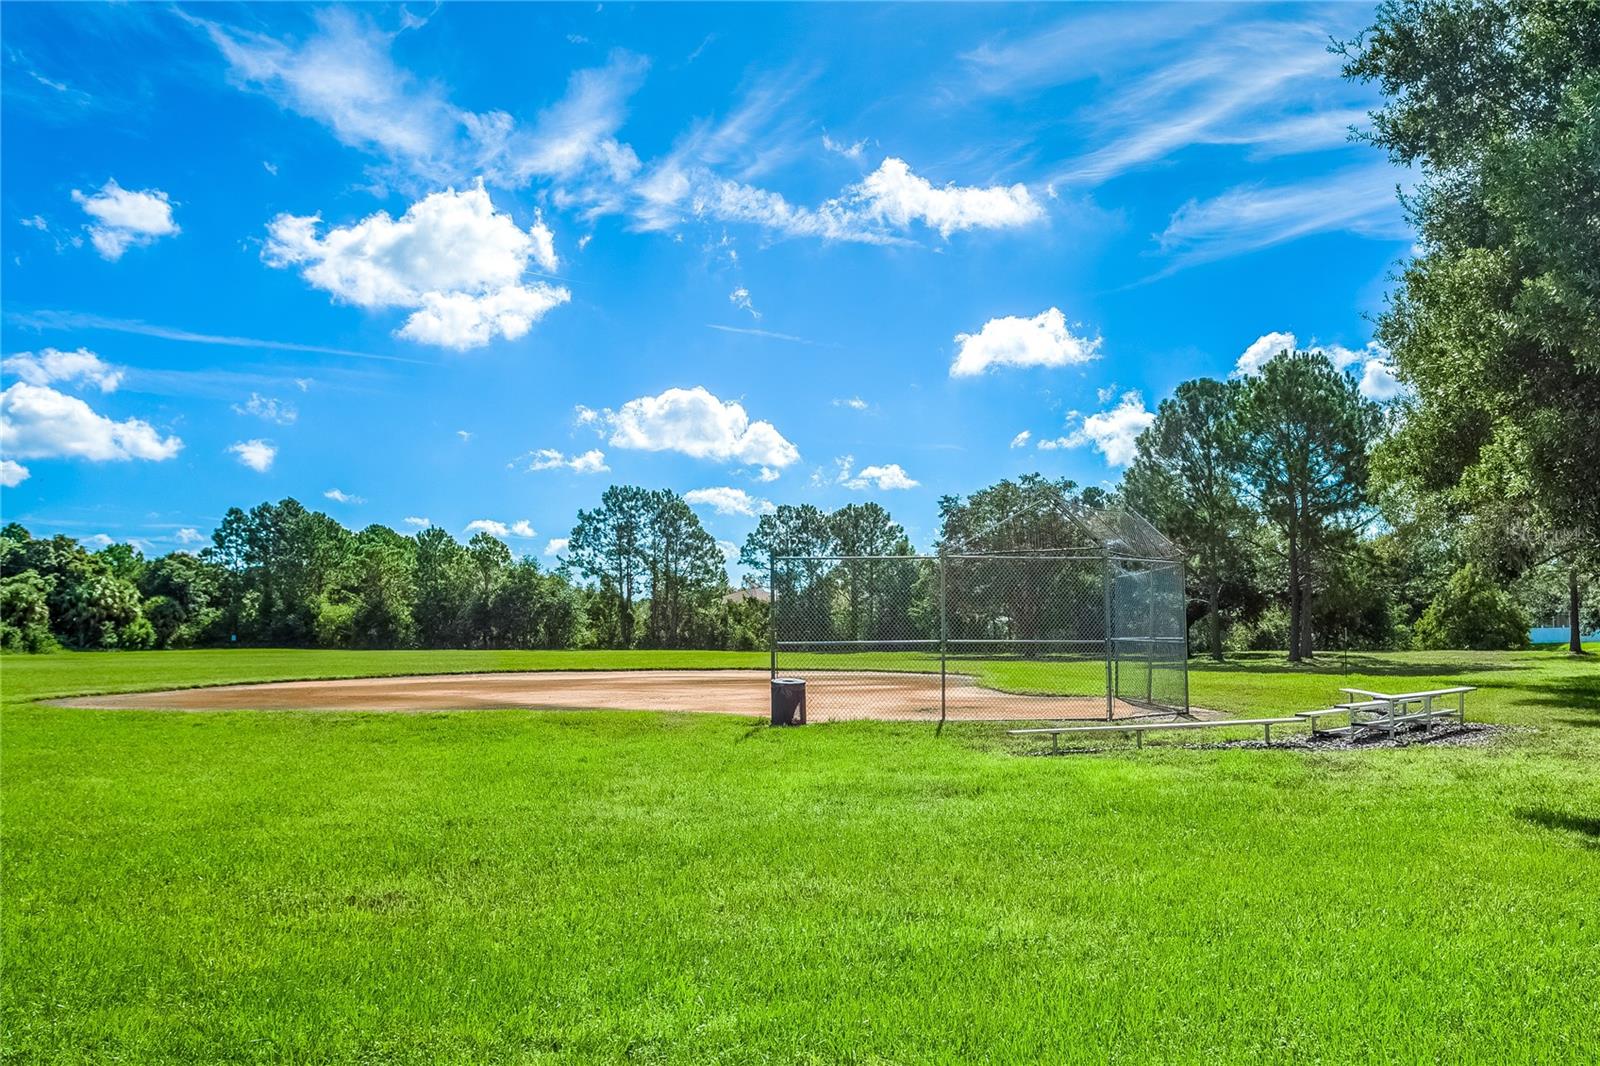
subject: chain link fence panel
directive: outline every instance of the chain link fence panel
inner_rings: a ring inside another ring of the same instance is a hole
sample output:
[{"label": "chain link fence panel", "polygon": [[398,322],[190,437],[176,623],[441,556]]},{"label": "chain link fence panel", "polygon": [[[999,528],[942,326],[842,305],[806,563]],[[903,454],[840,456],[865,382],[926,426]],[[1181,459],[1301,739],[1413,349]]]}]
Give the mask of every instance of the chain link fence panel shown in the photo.
[{"label": "chain link fence panel", "polygon": [[1187,711],[1185,602],[1182,565],[1170,562],[1146,563],[1100,555],[1039,553],[976,555],[867,557],[783,557],[772,560],[773,674],[807,681],[807,716],[811,720],[1041,720],[1108,719]]}]

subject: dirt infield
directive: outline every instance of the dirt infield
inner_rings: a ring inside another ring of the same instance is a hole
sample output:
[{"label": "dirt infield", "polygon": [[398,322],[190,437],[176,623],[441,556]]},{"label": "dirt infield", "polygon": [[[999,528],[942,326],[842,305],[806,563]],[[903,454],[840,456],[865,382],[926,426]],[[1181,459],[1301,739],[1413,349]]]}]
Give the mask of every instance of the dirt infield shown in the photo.
[{"label": "dirt infield", "polygon": [[[438,675],[263,683],[123,694],[109,694],[52,701],[58,705],[99,709],[380,711],[401,712],[515,708],[651,710],[762,716],[769,714],[769,673],[761,670],[640,670],[636,671],[567,671]],[[849,720],[937,720],[941,709],[938,674],[863,672],[816,673],[808,676],[808,719],[813,722]],[[1105,697],[1020,695],[984,688],[965,675],[950,675],[946,692],[946,715],[953,720],[1104,719],[1106,711]],[[1118,703],[1118,717],[1141,713],[1141,707]]]}]

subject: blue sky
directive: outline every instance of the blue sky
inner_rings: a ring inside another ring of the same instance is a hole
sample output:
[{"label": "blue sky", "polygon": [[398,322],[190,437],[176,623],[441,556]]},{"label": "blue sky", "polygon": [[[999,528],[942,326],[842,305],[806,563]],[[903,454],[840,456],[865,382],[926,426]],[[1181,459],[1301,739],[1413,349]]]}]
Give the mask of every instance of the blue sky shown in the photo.
[{"label": "blue sky", "polygon": [[1346,133],[1377,100],[1371,88],[1342,82],[1327,39],[1354,35],[1372,16],[1367,6],[586,6],[377,7],[8,5],[3,36],[3,511],[36,533],[135,541],[151,554],[194,545],[229,507],[293,495],[353,526],[489,528],[521,554],[545,555],[610,482],[684,491],[718,539],[737,544],[769,503],[882,501],[924,546],[935,536],[938,498],[1032,470],[1093,484],[1115,481],[1147,414],[1184,378],[1245,372],[1285,342],[1324,346],[1380,400],[1394,389],[1369,321],[1412,243],[1393,193],[1406,176]]}]

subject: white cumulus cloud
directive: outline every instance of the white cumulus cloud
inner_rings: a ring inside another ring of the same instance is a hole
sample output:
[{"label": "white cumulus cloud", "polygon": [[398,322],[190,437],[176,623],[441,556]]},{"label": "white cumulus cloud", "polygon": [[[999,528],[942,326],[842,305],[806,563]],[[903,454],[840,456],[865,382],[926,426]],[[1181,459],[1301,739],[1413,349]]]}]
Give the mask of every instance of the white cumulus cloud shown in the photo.
[{"label": "white cumulus cloud", "polygon": [[[909,477],[899,464],[869,465],[856,472],[854,468],[855,458],[851,455],[843,455],[834,461],[834,482],[852,490],[859,491],[874,487],[880,490],[903,490],[917,487],[919,483]],[[819,470],[813,478],[813,484],[827,484],[826,479]]]},{"label": "white cumulus cloud", "polygon": [[977,228],[994,229],[1015,227],[1041,220],[1044,212],[1024,185],[982,187],[938,186],[913,173],[906,161],[887,157],[878,169],[864,179],[858,189],[862,213],[901,228],[920,222],[948,238],[952,232]]},{"label": "white cumulus cloud", "polygon": [[1035,367],[1057,367],[1086,363],[1098,357],[1102,341],[1100,337],[1090,338],[1073,334],[1061,310],[1053,307],[1038,315],[1028,318],[1009,316],[988,320],[976,334],[959,334],[954,337],[959,349],[950,369],[951,377],[976,376],[995,366]]},{"label": "white cumulus cloud", "polygon": [[0,486],[11,488],[20,484],[30,476],[29,468],[9,459],[0,459]]},{"label": "white cumulus cloud", "polygon": [[569,456],[556,449],[542,449],[528,454],[529,462],[527,468],[530,472],[555,469],[566,469],[579,474],[601,473],[609,471],[610,467],[606,464],[604,452],[598,449],[590,449],[580,454]]},{"label": "white cumulus cloud", "polygon": [[1045,450],[1093,445],[1111,466],[1126,466],[1136,455],[1136,440],[1139,434],[1154,422],[1156,416],[1145,408],[1141,395],[1133,390],[1123,394],[1118,404],[1110,410],[1096,413],[1083,418],[1080,426],[1066,437],[1040,441],[1036,447]]},{"label": "white cumulus cloud", "polygon": [[544,549],[543,554],[551,557],[556,556],[567,550],[569,543],[569,538],[551,538],[547,543]]},{"label": "white cumulus cloud", "polygon": [[1402,393],[1404,388],[1392,364],[1385,359],[1374,358],[1369,360],[1364,364],[1359,384],[1359,388],[1363,396],[1380,403],[1393,399]]},{"label": "white cumulus cloud", "polygon": [[720,514],[750,516],[773,512],[776,508],[770,501],[753,496],[744,490],[733,487],[710,487],[687,491],[683,497],[689,504],[709,506]]},{"label": "white cumulus cloud", "polygon": [[178,234],[180,230],[173,219],[171,202],[167,193],[158,189],[136,191],[123,189],[114,179],[109,179],[98,192],[87,194],[75,189],[70,196],[94,220],[87,226],[92,244],[104,259],[116,261],[131,247],[149,245],[161,237]]},{"label": "white cumulus cloud", "polygon": [[872,465],[862,468],[854,478],[846,482],[846,486],[855,489],[874,486],[880,490],[904,490],[917,487],[919,483],[909,477],[897,463],[885,465]]},{"label": "white cumulus cloud", "polygon": [[1274,331],[1262,335],[1248,346],[1238,358],[1232,377],[1245,377],[1259,372],[1263,365],[1284,350],[1294,351],[1297,347],[1297,337],[1293,332],[1283,331]]},{"label": "white cumulus cloud", "polygon": [[420,528],[427,528],[433,524],[429,518],[418,516],[408,516],[402,519],[405,524]]},{"label": "white cumulus cloud", "polygon": [[235,455],[240,463],[260,473],[264,473],[270,470],[278,450],[276,445],[266,440],[256,438],[250,440],[235,442],[226,450]]},{"label": "white cumulus cloud", "polygon": [[91,461],[166,460],[175,457],[184,445],[178,436],[163,436],[146,421],[132,418],[118,421],[96,413],[84,400],[49,388],[18,380],[0,393],[0,451],[13,458],[78,458]]},{"label": "white cumulus cloud", "polygon": [[[1400,396],[1403,389],[1395,371],[1390,353],[1377,341],[1369,341],[1364,347],[1353,349],[1338,344],[1322,345],[1313,341],[1307,349],[1324,352],[1334,367],[1354,377],[1361,395],[1380,404]],[[1294,351],[1299,347],[1296,334],[1288,331],[1275,331],[1262,335],[1240,355],[1231,376],[1238,378],[1257,374],[1270,359],[1284,350]]]},{"label": "white cumulus cloud", "polygon": [[469,522],[465,528],[468,533],[484,532],[499,539],[505,539],[509,537],[532,538],[537,535],[529,520],[519,520],[509,523],[491,519],[479,519]]},{"label": "white cumulus cloud", "polygon": [[196,544],[204,542],[206,538],[195,527],[183,527],[177,530],[175,537],[178,543],[188,545]]},{"label": "white cumulus cloud", "polygon": [[47,348],[38,353],[25,352],[5,357],[0,367],[3,372],[32,385],[45,386],[55,383],[81,382],[94,385],[102,392],[115,392],[125,375],[122,370],[104,362],[92,351],[81,347],[73,351],[65,352],[52,348]]},{"label": "white cumulus cloud", "polygon": [[1016,434],[1010,441],[1009,447],[1014,449],[1024,447],[1032,437],[1031,430],[1023,430]]},{"label": "white cumulus cloud", "polygon": [[298,267],[307,282],[345,302],[368,309],[398,307],[413,311],[398,333],[411,340],[461,350],[485,345],[497,336],[517,340],[553,308],[571,299],[566,288],[523,279],[534,264],[552,271],[556,266],[549,230],[540,219],[526,232],[508,215],[496,211],[482,183],[462,191],[447,189],[414,202],[398,220],[382,210],[350,226],[334,227],[319,235],[321,217],[280,214],[269,223],[263,259],[275,267]]},{"label": "white cumulus cloud", "polygon": [[751,421],[743,405],[735,401],[722,401],[700,385],[690,389],[671,388],[655,396],[640,397],[629,401],[616,411],[578,408],[577,417],[580,424],[602,425],[609,433],[609,443],[615,447],[651,451],[675,451],[695,458],[739,462],[775,470],[799,461],[799,451],[769,421]]},{"label": "white cumulus cloud", "polygon": [[350,504],[361,504],[366,502],[363,497],[345,492],[337,488],[331,488],[323,493],[324,497],[335,502]]},{"label": "white cumulus cloud", "polygon": [[721,177],[705,167],[685,166],[679,159],[666,159],[629,190],[638,202],[634,213],[642,229],[669,229],[686,218],[717,222],[753,224],[786,236],[870,243],[905,243],[916,224],[936,231],[947,240],[955,232],[976,229],[1011,229],[1045,220],[1044,211],[1025,186],[937,186],[913,172],[904,160],[890,157],[858,183],[814,207],[792,204],[780,193]]}]

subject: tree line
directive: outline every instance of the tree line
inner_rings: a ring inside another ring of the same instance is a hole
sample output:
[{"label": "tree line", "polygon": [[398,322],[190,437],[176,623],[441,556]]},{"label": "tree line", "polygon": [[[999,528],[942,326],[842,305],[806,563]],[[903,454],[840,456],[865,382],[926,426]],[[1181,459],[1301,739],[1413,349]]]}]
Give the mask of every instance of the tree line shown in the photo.
[{"label": "tree line", "polygon": [[[730,592],[720,550],[679,495],[624,486],[608,490],[599,509],[581,513],[572,540],[576,548],[565,565],[547,571],[533,558],[515,559],[505,543],[483,531],[462,542],[436,526],[408,536],[380,524],[355,531],[293,499],[228,510],[204,551],[176,552],[149,560],[127,543],[91,551],[69,536],[36,538],[15,522],[0,530],[0,640],[7,649],[43,650],[53,646],[137,649],[241,644],[303,647],[556,648],[603,646],[750,648],[765,640],[762,620]],[[613,541],[609,549],[600,543],[609,522]]]},{"label": "tree line", "polygon": [[1321,352],[1285,350],[1245,380],[1196,379],[1180,384],[1137,440],[1137,453],[1118,495],[1183,546],[1187,564],[1195,641],[1220,660],[1228,649],[1286,649],[1291,662],[1312,657],[1319,648],[1503,648],[1525,646],[1532,619],[1567,614],[1574,651],[1580,628],[1600,616],[1600,602],[1579,589],[1596,567],[1596,555],[1552,526],[1523,526],[1514,538],[1494,520],[1457,507],[1422,488],[1390,459],[1406,421],[1403,407],[1386,415]]}]

